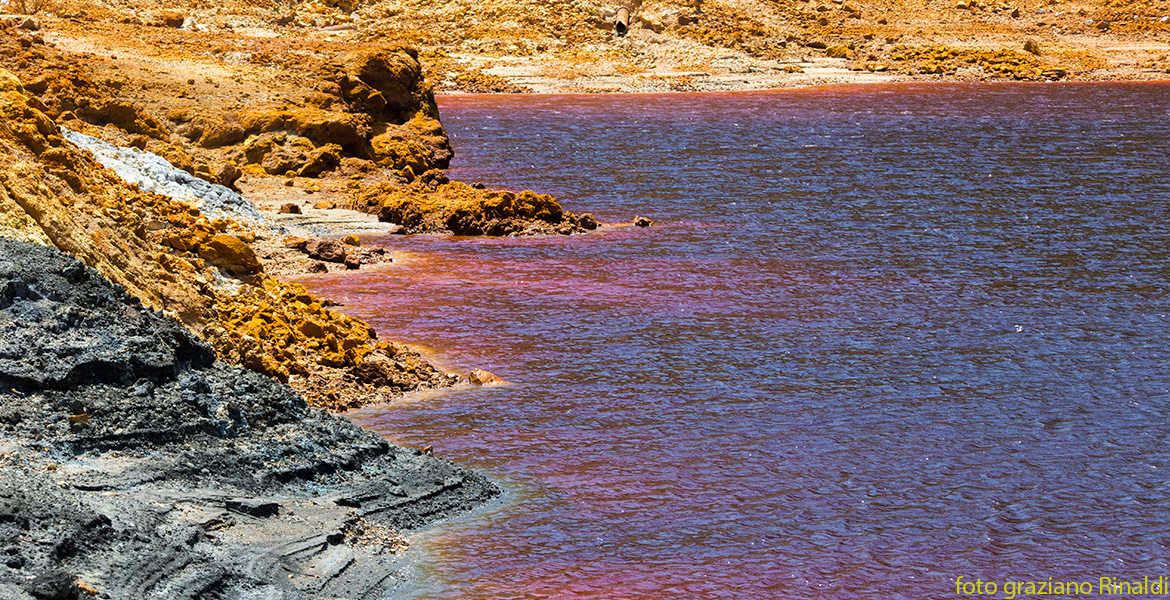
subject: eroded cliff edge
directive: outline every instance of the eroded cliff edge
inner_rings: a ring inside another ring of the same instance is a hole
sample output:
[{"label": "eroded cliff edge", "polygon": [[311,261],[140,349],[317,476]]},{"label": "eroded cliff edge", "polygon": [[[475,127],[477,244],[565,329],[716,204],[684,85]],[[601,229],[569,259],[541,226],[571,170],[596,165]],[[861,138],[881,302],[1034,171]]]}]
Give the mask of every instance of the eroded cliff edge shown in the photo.
[{"label": "eroded cliff edge", "polygon": [[115,598],[377,598],[400,580],[389,564],[397,542],[395,530],[420,526],[465,510],[495,496],[499,490],[480,476],[433,457],[393,446],[344,419],[310,407],[290,389],[261,375],[216,361],[213,349],[178,323],[150,309],[78,261],[46,246],[0,238],[0,539],[0,596],[7,598],[73,598],[88,588]]}]

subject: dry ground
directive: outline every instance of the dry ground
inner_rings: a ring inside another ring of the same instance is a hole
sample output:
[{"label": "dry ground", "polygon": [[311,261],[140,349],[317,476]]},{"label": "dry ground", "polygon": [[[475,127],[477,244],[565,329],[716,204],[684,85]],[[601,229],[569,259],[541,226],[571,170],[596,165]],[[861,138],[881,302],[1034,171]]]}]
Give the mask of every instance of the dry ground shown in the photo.
[{"label": "dry ground", "polygon": [[[1117,80],[1170,79],[1170,0],[959,0],[703,0],[696,11],[695,0],[399,0],[320,0],[288,3],[184,2],[181,7],[149,0],[69,2],[42,1],[44,13],[73,18],[46,20],[50,37],[65,48],[112,55],[162,77],[172,73],[178,85],[193,76],[197,83],[187,91],[191,98],[219,97],[243,104],[265,99],[264,90],[237,88],[231,78],[242,69],[261,75],[271,56],[299,53],[309,59],[335,45],[389,41],[417,46],[431,83],[441,92],[561,92],[740,90],[845,82],[907,80]],[[634,5],[634,22],[625,37],[613,32],[612,9],[623,2]],[[304,85],[287,69],[273,70],[272,85]],[[169,20],[191,33],[159,25]]]}]

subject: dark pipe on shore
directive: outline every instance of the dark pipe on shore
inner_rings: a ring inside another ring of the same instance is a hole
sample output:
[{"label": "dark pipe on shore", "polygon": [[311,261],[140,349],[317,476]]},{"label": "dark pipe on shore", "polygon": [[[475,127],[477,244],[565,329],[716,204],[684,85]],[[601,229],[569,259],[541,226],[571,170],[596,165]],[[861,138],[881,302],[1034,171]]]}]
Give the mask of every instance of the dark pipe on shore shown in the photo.
[{"label": "dark pipe on shore", "polygon": [[617,9],[614,24],[616,33],[620,36],[625,35],[628,30],[629,22],[629,8],[622,6]]}]

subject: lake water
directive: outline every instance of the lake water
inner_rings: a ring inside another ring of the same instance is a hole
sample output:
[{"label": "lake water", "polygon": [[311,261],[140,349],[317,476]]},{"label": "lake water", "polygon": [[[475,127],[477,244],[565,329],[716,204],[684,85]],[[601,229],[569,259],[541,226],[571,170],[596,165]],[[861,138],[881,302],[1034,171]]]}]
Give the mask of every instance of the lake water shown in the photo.
[{"label": "lake water", "polygon": [[453,178],[555,194],[570,211],[589,211],[606,223],[651,217],[653,228],[613,227],[586,236],[509,239],[414,236],[366,240],[409,255],[391,270],[311,280],[311,287],[346,301],[344,310],[371,321],[384,336],[425,346],[448,369],[487,368],[515,385],[490,389],[464,387],[354,414],[357,421],[407,446],[433,444],[437,455],[487,471],[509,490],[503,501],[416,538],[422,555],[412,597],[450,599],[955,598],[957,576],[1004,584],[1018,580],[1091,581],[1170,576],[1170,84],[1007,84],[838,87],[759,93],[674,95],[442,97],[442,116],[457,152]]}]

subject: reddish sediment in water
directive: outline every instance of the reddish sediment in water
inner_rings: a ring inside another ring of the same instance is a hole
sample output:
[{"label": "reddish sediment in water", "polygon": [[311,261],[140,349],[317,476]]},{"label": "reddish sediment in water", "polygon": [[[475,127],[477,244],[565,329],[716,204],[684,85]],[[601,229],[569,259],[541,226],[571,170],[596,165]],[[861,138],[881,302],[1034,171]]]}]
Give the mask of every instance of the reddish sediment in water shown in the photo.
[{"label": "reddish sediment in water", "polygon": [[568,210],[586,206],[605,222],[653,218],[653,228],[606,228],[585,236],[494,240],[419,236],[365,240],[411,255],[389,271],[305,283],[346,301],[345,310],[428,348],[451,369],[486,368],[514,384],[490,389],[464,387],[354,416],[390,437],[486,469],[509,487],[508,502],[487,516],[447,525],[438,533],[426,596],[444,598],[810,598],[933,597],[951,593],[956,575],[993,580],[1085,579],[1111,563],[1124,580],[1161,570],[1166,497],[1158,473],[1170,465],[1154,424],[1170,417],[1167,405],[1165,227],[1153,216],[1170,192],[1165,162],[1169,100],[1164,84],[888,86],[732,95],[628,97],[448,98],[441,107],[459,158],[453,175],[494,185],[554,193]]}]

